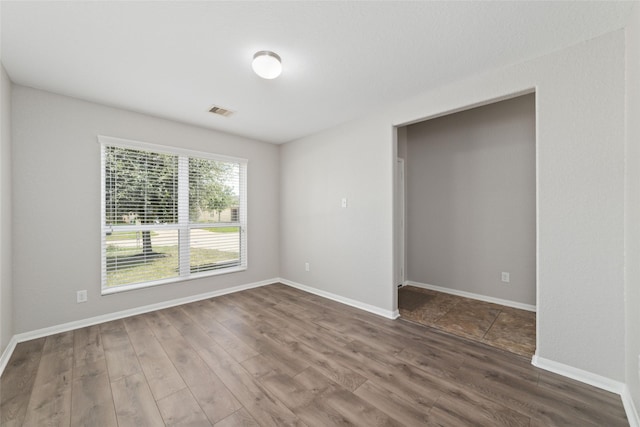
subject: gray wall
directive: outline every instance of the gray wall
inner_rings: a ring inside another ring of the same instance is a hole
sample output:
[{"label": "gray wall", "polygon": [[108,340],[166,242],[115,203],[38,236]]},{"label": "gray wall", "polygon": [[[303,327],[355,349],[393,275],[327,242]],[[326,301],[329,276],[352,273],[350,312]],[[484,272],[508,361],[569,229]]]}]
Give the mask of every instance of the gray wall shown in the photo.
[{"label": "gray wall", "polygon": [[626,127],[627,131],[626,152],[626,211],[625,224],[626,230],[625,243],[626,260],[625,264],[626,272],[625,282],[626,308],[626,381],[637,409],[640,410],[640,272],[640,123],[638,119],[640,115],[640,4],[636,4],[626,31],[627,53],[626,59],[627,95]]},{"label": "gray wall", "polygon": [[[407,126],[406,183],[406,246],[407,280],[532,305],[536,304],[535,265],[536,238],[535,227],[535,95],[531,94]],[[501,283],[502,271],[510,273],[510,284]]]},{"label": "gray wall", "polygon": [[[381,284],[390,284],[393,280],[391,267],[393,259],[391,242],[387,240],[392,218],[392,203],[387,198],[391,193],[391,148],[385,138],[381,140],[378,136],[385,133],[391,139],[391,127],[382,122],[371,122],[366,127],[350,124],[281,146],[281,277],[373,306],[389,314],[396,308],[392,299],[395,293],[390,287],[381,288]],[[342,197],[348,198],[348,208],[341,208]],[[310,272],[304,269],[305,262],[310,262]]]},{"label": "gray wall", "polygon": [[[393,185],[396,148],[393,128],[536,89],[538,218],[537,240],[538,320],[537,360],[553,361],[621,382],[625,376],[624,254],[625,34],[620,30],[535,59],[484,73],[419,94],[356,121],[286,144],[282,146],[281,277],[389,310],[396,310],[393,262],[394,248]],[[353,209],[339,210],[339,197],[344,194],[349,196]],[[310,259],[312,271],[304,272],[304,262]]]},{"label": "gray wall", "polygon": [[11,169],[11,82],[3,66],[0,65],[0,144],[0,354],[4,351],[13,333],[12,271],[12,236],[11,217],[12,207],[11,202],[12,198]]},{"label": "gray wall", "polygon": [[[278,277],[279,155],[277,146],[104,106],[20,86],[13,86],[13,150],[14,310],[15,334],[113,312]],[[248,271],[193,280],[105,296],[100,296],[100,149],[96,138],[99,134],[232,156],[248,159]],[[88,303],[76,304],[75,292],[81,289],[88,289]]]}]

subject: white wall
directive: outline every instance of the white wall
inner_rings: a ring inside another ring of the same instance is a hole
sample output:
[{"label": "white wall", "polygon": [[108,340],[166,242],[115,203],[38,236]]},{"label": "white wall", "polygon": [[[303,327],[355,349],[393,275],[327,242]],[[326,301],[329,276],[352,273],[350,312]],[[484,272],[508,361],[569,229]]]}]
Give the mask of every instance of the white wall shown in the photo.
[{"label": "white wall", "polygon": [[627,133],[626,144],[626,216],[625,221],[626,233],[625,237],[626,261],[626,284],[625,288],[626,300],[626,383],[629,388],[637,409],[640,409],[640,271],[640,116],[640,4],[636,4],[628,26],[626,30],[626,50],[627,106],[626,127]]},{"label": "white wall", "polygon": [[12,197],[11,168],[11,82],[3,66],[0,63],[0,167],[0,355],[4,351],[13,334],[12,276],[12,230],[11,217],[12,207],[11,203]]},{"label": "white wall", "polygon": [[[278,277],[279,155],[277,146],[87,102],[20,86],[13,86],[13,145],[14,303],[15,334],[136,307]],[[100,152],[97,138],[99,134],[239,157],[248,159],[248,271],[222,275],[100,297]],[[76,290],[88,289],[88,303],[75,304]]]},{"label": "white wall", "polygon": [[[281,274],[285,278],[361,301],[388,310],[395,309],[393,275],[393,170],[396,150],[392,126],[405,124],[535,89],[537,105],[538,297],[538,356],[619,381],[624,381],[624,228],[624,31],[618,31],[545,56],[447,85],[415,97],[375,115],[284,145],[281,150],[282,173]],[[338,200],[344,195],[349,196],[350,207],[341,211]],[[312,271],[306,273],[303,268],[304,261],[311,261]]]},{"label": "white wall", "polygon": [[[536,252],[535,125],[535,94],[522,96],[407,126],[406,182],[407,280],[536,306]],[[510,284],[503,283],[500,276],[502,271],[510,273]]]}]

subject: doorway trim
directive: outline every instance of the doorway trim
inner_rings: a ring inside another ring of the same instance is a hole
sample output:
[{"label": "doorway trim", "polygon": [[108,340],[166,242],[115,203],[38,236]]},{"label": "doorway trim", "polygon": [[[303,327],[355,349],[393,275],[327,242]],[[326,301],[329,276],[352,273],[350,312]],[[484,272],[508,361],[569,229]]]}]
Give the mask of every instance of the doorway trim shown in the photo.
[{"label": "doorway trim", "polygon": [[396,197],[395,201],[397,238],[396,239],[396,262],[395,283],[397,287],[405,286],[406,280],[406,257],[405,250],[406,228],[405,205],[405,159],[398,157],[396,159]]}]

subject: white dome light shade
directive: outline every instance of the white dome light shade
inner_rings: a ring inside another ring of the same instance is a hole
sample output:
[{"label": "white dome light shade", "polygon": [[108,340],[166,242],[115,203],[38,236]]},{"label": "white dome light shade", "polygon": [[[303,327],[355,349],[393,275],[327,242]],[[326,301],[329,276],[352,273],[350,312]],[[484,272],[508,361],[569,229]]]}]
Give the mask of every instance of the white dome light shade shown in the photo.
[{"label": "white dome light shade", "polygon": [[276,53],[269,51],[259,51],[254,56],[252,64],[252,68],[257,75],[265,79],[273,79],[279,76],[282,71],[281,58]]}]

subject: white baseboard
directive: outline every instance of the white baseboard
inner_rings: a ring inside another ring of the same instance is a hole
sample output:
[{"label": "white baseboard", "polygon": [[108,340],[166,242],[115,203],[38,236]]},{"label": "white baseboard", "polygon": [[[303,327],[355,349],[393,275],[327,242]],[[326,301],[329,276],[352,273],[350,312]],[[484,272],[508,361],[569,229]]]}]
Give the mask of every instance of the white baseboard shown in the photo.
[{"label": "white baseboard", "polygon": [[625,385],[623,392],[621,396],[627,419],[631,427],[640,427],[640,418],[638,414],[637,408],[636,408],[632,397],[629,390],[628,386]]},{"label": "white baseboard", "polygon": [[397,309],[392,311],[383,309],[375,306],[351,299],[335,294],[321,290],[282,278],[278,278],[279,281],[284,284],[331,300],[360,309],[377,315],[391,319],[397,319],[399,316],[399,312]]},{"label": "white baseboard", "polygon": [[607,391],[621,395],[626,384],[584,370],[567,365],[544,358],[540,357],[535,353],[532,359],[532,364],[537,367],[593,386]]},{"label": "white baseboard", "polygon": [[16,336],[12,336],[7,345],[7,346],[0,357],[0,377],[4,371],[4,370],[8,363],[10,358],[13,353],[18,342]]},{"label": "white baseboard", "polygon": [[616,394],[620,395],[630,427],[640,427],[640,419],[629,390],[626,384],[621,382],[586,371],[567,365],[540,357],[536,353],[532,360],[532,364],[537,367],[581,382]]},{"label": "white baseboard", "polygon": [[536,306],[498,298],[491,297],[473,293],[427,284],[411,281],[405,281],[404,285],[408,285],[412,286],[436,291],[449,294],[492,303],[510,307],[533,312],[536,312]]},{"label": "white baseboard", "polygon": [[79,320],[27,332],[14,335],[0,358],[0,374],[1,376],[15,348],[18,343],[76,329],[132,316],[185,304],[210,298],[276,283],[280,280],[277,278],[266,280],[190,296],[143,306],[107,314]]}]

